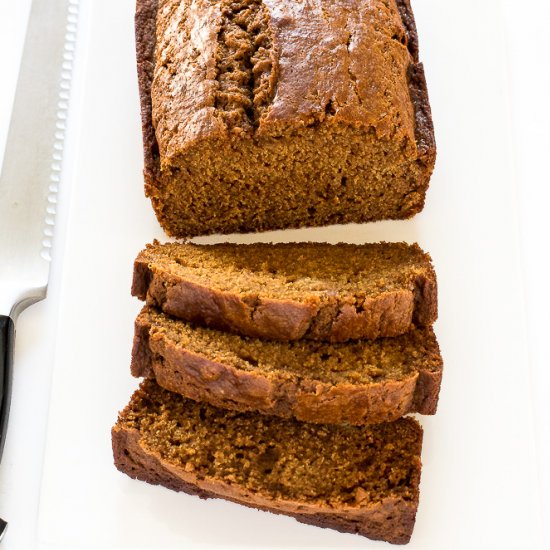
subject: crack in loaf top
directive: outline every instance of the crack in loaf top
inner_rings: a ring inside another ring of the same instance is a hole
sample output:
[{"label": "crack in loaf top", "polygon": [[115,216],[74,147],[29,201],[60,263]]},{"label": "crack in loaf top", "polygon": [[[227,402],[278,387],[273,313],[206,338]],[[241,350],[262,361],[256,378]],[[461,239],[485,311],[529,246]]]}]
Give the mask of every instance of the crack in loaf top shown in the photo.
[{"label": "crack in loaf top", "polygon": [[290,130],[337,122],[373,130],[379,139],[392,139],[408,147],[415,147],[414,110],[409,93],[408,70],[415,61],[407,46],[408,35],[394,0],[161,0],[157,14],[156,59],[152,89],[153,122],[164,166],[199,140],[226,137],[230,134],[256,137],[281,135]]}]

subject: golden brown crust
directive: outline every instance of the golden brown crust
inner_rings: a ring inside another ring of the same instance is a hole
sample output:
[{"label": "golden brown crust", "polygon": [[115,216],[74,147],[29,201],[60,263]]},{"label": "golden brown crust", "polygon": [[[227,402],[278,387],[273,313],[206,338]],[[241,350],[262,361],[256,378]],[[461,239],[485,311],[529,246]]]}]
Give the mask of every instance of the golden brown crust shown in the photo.
[{"label": "golden brown crust", "polygon": [[[135,18],[136,38],[136,45],[140,94],[142,105],[142,123],[144,135],[146,170],[153,175],[158,169],[158,147],[152,122],[151,103],[151,88],[155,63],[156,31],[156,22],[159,0],[136,0],[136,14]],[[422,131],[418,134],[430,136],[424,143],[429,143],[435,155],[435,143],[433,137],[433,128],[429,103],[422,67],[418,62],[418,36],[413,13],[409,0],[394,0],[406,32],[406,44],[414,62],[411,66],[411,96],[415,109],[423,112],[422,117],[416,116],[417,123],[422,120],[421,126],[425,126],[431,130],[426,132]]]},{"label": "golden brown crust", "polygon": [[[195,141],[219,136],[227,139],[236,138],[233,129],[270,135],[277,130],[288,127],[298,128],[316,121],[330,123],[342,122],[374,129],[377,137],[414,143],[414,112],[406,88],[407,68],[411,63],[410,51],[402,44],[407,41],[406,31],[395,3],[379,0],[333,0],[328,10],[324,0],[296,5],[294,1],[285,0],[193,2],[189,0],[164,0],[160,3],[157,18],[157,34],[156,65],[152,84],[153,120],[162,160],[162,167],[179,167],[175,159]],[[225,56],[231,56],[235,39],[243,42],[237,56],[246,58],[249,48],[247,35],[250,31],[253,36],[251,60],[233,68],[246,73],[252,68],[252,81],[260,74],[266,77],[262,97],[253,83],[230,78],[226,96]],[[245,11],[254,19],[253,31],[242,18],[235,26],[234,21]],[[329,104],[335,109],[331,116],[323,120]],[[263,107],[261,114],[254,116],[251,111],[259,107]],[[237,26],[248,28],[244,34]],[[254,48],[261,37],[261,47]],[[247,107],[250,95],[253,103]]]},{"label": "golden brown crust", "polygon": [[[160,485],[176,491],[180,491],[203,498],[221,498],[246,506],[278,514],[288,515],[304,523],[362,535],[374,540],[382,540],[396,544],[406,544],[410,539],[414,526],[418,500],[406,500],[393,497],[386,498],[379,502],[338,509],[333,507],[271,498],[267,495],[251,493],[237,484],[228,484],[220,480],[199,478],[194,472],[188,472],[165,461],[157,454],[142,446],[140,431],[118,424],[112,428],[112,443],[115,465],[119,470],[134,479],[138,479],[154,485]],[[420,463],[418,458],[417,480],[411,480],[412,485],[418,486],[420,474]],[[421,430],[418,426],[419,435],[417,455],[420,456]]]},{"label": "golden brown crust", "polygon": [[133,294],[147,301],[148,305],[155,305],[167,313],[181,319],[219,329],[255,337],[260,337],[279,340],[290,340],[303,338],[318,310],[318,305],[279,300],[259,299],[255,304],[250,304],[237,295],[218,291],[187,281],[170,278],[167,274],[147,272],[145,264],[137,260],[138,267],[132,292],[141,285],[140,275],[147,273],[150,282],[145,295]]},{"label": "golden brown crust", "polygon": [[165,279],[162,274],[151,276],[151,283],[145,298],[148,305],[158,307],[166,313],[190,322],[194,322],[218,329],[253,337],[285,341],[303,338],[336,342],[342,342],[353,339],[373,339],[381,337],[391,337],[406,333],[413,328],[413,319],[421,326],[429,325],[435,321],[433,296],[421,292],[397,291],[368,300],[359,312],[354,306],[334,298],[311,304],[260,298],[255,304],[251,305],[235,294],[217,291],[189,282],[183,281],[170,285],[168,291],[164,286]]},{"label": "golden brown crust", "polygon": [[131,369],[133,375],[137,377],[154,377],[161,387],[197,401],[207,402],[215,406],[240,411],[257,411],[286,418],[293,417],[305,422],[362,425],[393,421],[409,413],[432,414],[436,412],[442,373],[442,363],[433,332],[425,343],[427,349],[426,353],[439,357],[439,369],[434,369],[431,359],[428,367],[410,373],[398,380],[356,383],[342,382],[335,384],[316,379],[313,374],[308,378],[291,378],[282,371],[273,373],[269,377],[264,373],[246,371],[208,357],[208,350],[198,353],[178,346],[163,330],[152,330],[149,311],[146,306],[136,320]]}]

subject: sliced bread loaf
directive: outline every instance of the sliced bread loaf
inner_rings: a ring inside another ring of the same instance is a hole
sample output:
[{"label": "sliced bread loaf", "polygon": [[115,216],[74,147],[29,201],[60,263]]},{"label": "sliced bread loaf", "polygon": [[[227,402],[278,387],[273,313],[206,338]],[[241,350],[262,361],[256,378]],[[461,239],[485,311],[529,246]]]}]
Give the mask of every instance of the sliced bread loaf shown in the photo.
[{"label": "sliced bread loaf", "polygon": [[306,340],[287,342],[264,341],[191,325],[146,306],[136,320],[131,372],[136,376],[154,377],[162,387],[198,401],[205,401],[216,406],[242,411],[254,411],[318,423],[348,423],[357,425],[392,421],[410,412],[435,415],[442,373],[442,361],[435,336],[431,328],[417,329],[400,337],[335,344]]},{"label": "sliced bread loaf", "polygon": [[206,498],[222,498],[260,509],[292,516],[302,522],[396,543],[408,543],[413,529],[418,502],[421,465],[422,428],[411,417],[370,427],[326,426],[249,413],[232,412],[189,400],[160,388],[153,380],[145,380],[112,429],[113,452],[117,468],[131,477]]},{"label": "sliced bread loaf", "polygon": [[248,245],[222,244],[206,246],[178,243],[160,244],[155,242],[140,253],[135,261],[132,294],[171,315],[194,323],[249,336],[281,340],[311,339],[341,342],[353,339],[397,336],[411,330],[415,326],[430,326],[437,318],[437,282],[430,258],[419,246],[402,243],[378,243],[361,245],[316,243],[252,244]]}]

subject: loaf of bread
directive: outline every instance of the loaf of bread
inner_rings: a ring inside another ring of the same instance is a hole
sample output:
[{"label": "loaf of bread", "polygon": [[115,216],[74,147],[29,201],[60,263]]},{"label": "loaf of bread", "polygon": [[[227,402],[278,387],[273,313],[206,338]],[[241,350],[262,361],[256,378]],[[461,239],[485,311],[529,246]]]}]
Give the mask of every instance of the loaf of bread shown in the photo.
[{"label": "loaf of bread", "polygon": [[207,402],[215,406],[241,411],[255,411],[315,423],[346,423],[357,425],[392,421],[408,413],[435,414],[437,405],[443,364],[432,328],[418,329],[399,337],[339,344],[301,340],[289,342],[265,341],[193,326],[146,306],[136,320],[131,373],[137,377],[154,377],[160,386],[194,400]]},{"label": "loaf of bread", "polygon": [[405,418],[392,423],[363,427],[309,424],[251,413],[239,413],[220,409],[184,398],[161,388],[152,380],[145,380],[122,413],[112,431],[114,457],[117,468],[131,477],[206,498],[223,498],[251,507],[292,516],[302,522],[396,543],[408,543],[414,525],[419,495],[418,490],[421,466],[422,429],[414,419]]},{"label": "loaf of bread", "polygon": [[255,244],[247,245],[223,244],[204,246],[176,243],[162,244],[154,243],[143,250],[135,261],[132,294],[173,316],[195,323],[248,336],[282,340],[308,339],[341,342],[353,339],[397,336],[411,330],[415,326],[430,326],[437,318],[437,288],[436,277],[429,257],[418,246],[401,243],[380,243],[363,245],[314,243]]},{"label": "loaf of bread", "polygon": [[205,234],[256,231],[293,227],[407,218],[422,210],[435,159],[435,143],[423,68],[418,59],[418,39],[409,0],[311,0],[305,3],[294,0],[213,0],[205,3],[188,0],[137,0],[136,39],[144,141],[146,194],[150,197],[160,224],[169,235],[183,237]]}]

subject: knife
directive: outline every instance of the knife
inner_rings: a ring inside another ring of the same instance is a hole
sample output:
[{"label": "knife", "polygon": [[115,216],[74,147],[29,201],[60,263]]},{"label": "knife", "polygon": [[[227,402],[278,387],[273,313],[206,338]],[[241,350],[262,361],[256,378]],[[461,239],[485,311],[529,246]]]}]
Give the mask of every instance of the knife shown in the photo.
[{"label": "knife", "polygon": [[[46,297],[50,266],[50,254],[56,210],[56,197],[61,177],[62,160],[77,26],[78,0],[33,0],[31,8],[0,180],[0,432],[0,461],[5,444],[11,396],[15,333],[15,323],[22,310]],[[8,524],[0,518],[0,541]]]}]

